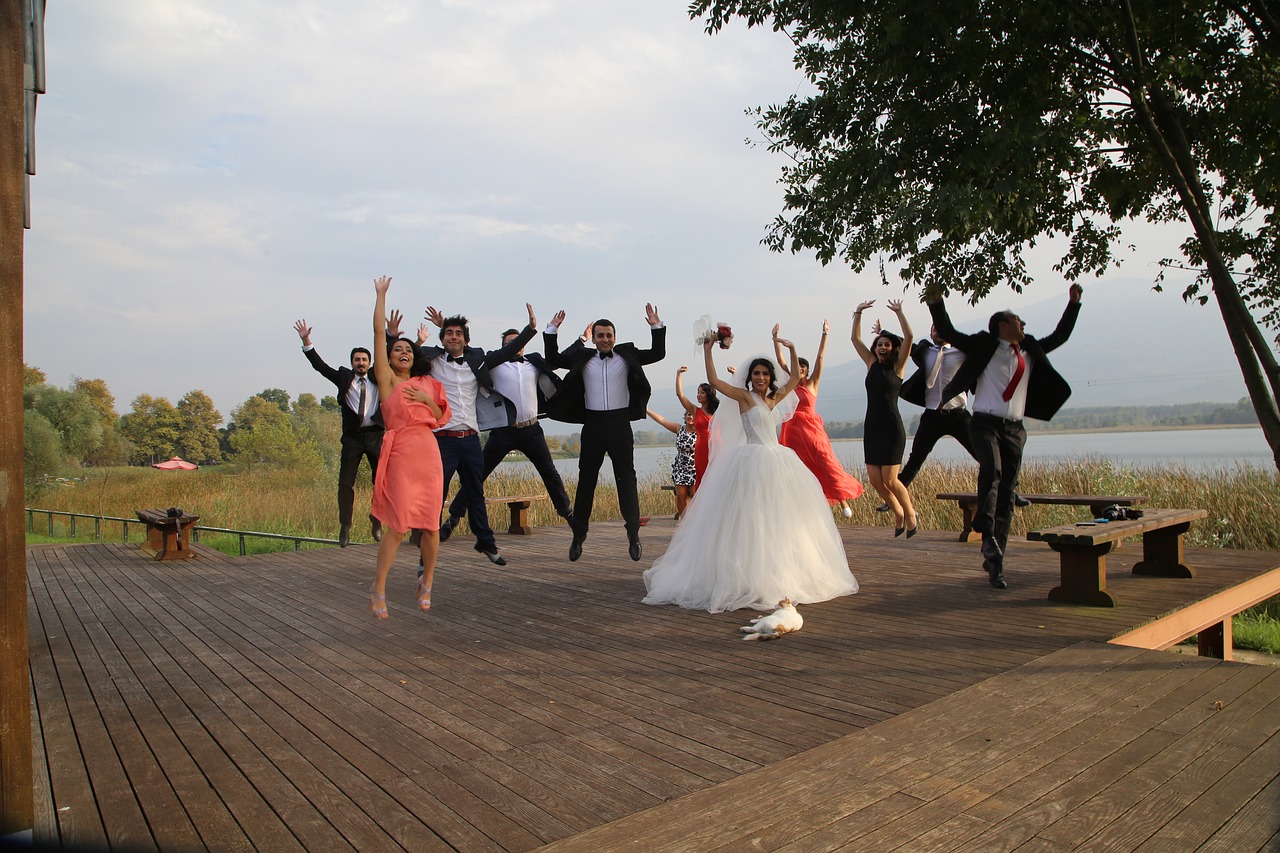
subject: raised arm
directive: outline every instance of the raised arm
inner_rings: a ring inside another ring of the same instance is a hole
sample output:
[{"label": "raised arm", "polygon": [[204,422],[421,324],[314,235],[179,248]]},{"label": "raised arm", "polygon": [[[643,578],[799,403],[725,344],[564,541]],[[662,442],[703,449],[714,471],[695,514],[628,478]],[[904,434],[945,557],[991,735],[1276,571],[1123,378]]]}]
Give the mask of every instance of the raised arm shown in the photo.
[{"label": "raised arm", "polygon": [[704,360],[707,377],[707,381],[720,393],[740,403],[750,404],[749,392],[744,388],[739,388],[719,378],[716,371],[712,355],[713,341],[708,340],[703,343],[704,355]]},{"label": "raised arm", "polygon": [[910,360],[913,337],[912,331],[903,309],[903,304],[901,300],[889,300],[886,304],[898,316],[902,336],[902,340],[897,361],[895,365],[895,371],[900,378],[903,374],[906,364]]},{"label": "raised arm", "polygon": [[646,412],[648,416],[660,425],[664,427],[671,432],[676,433],[679,431],[680,425],[667,419],[651,409],[646,408]]},{"label": "raised arm", "polygon": [[824,319],[822,327],[819,346],[809,374],[807,385],[810,392],[816,396],[823,368],[826,346],[828,341],[830,325],[828,321]]},{"label": "raised arm", "polygon": [[374,360],[374,374],[381,394],[389,393],[393,386],[393,376],[389,361],[386,337],[387,321],[385,310],[386,297],[391,281],[391,277],[383,275],[374,280],[376,295],[373,320],[374,340],[373,350]]},{"label": "raised arm", "polygon": [[1069,301],[1063,315],[1053,333],[1038,340],[1044,352],[1052,351],[1066,342],[1074,328],[1080,309],[1083,290],[1082,286],[1075,282],[1069,288]]},{"label": "raised arm", "polygon": [[696,410],[696,405],[687,398],[683,391],[683,374],[688,370],[687,366],[682,365],[676,370],[675,387],[675,392],[679,402],[687,412],[692,412]]},{"label": "raised arm", "polygon": [[798,355],[794,343],[777,337],[778,326],[775,326],[774,339],[775,347],[785,347],[789,353],[789,367],[790,375],[788,381],[775,395],[773,400],[774,404],[793,392],[800,383]]},{"label": "raised arm", "polygon": [[775,363],[779,365],[783,364],[785,360],[785,356],[783,348],[778,337],[780,330],[780,323],[776,323],[771,331],[772,340],[775,359]]},{"label": "raised arm", "polygon": [[853,314],[853,320],[851,336],[851,341],[857,353],[869,369],[874,361],[874,355],[862,340],[861,321],[862,313],[875,304],[873,300],[868,300],[858,305]]}]

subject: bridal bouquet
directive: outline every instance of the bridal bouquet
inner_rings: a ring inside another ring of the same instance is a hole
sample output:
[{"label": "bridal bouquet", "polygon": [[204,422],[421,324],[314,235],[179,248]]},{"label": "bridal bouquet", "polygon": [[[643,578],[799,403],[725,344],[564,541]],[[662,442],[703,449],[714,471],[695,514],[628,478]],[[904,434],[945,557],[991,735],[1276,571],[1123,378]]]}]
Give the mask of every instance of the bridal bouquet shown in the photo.
[{"label": "bridal bouquet", "polygon": [[733,332],[728,323],[712,323],[709,315],[702,315],[695,327],[695,346],[700,348],[709,341],[717,342],[721,349],[728,349],[733,342]]}]

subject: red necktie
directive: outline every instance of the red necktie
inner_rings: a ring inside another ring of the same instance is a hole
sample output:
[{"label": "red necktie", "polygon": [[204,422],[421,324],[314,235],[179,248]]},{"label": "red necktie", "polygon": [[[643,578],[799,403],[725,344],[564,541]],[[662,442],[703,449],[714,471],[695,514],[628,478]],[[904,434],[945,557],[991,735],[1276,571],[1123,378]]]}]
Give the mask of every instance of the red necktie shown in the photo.
[{"label": "red necktie", "polygon": [[1010,344],[1010,347],[1017,361],[1016,367],[1012,377],[1002,395],[1002,399],[1007,402],[1011,399],[1017,387],[1025,372],[1025,362],[1024,358],[1016,344]]}]

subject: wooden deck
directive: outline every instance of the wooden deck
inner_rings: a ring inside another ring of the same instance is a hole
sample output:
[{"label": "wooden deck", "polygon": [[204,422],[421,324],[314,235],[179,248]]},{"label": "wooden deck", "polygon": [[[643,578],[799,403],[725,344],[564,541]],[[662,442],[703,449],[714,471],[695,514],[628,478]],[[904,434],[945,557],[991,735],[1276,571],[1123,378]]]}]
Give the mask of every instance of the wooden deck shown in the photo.
[{"label": "wooden deck", "polygon": [[897,541],[887,528],[840,527],[862,591],[856,596],[803,608],[804,630],[774,643],[742,643],[736,630],[751,613],[712,614],[641,606],[641,570],[666,547],[673,523],[657,519],[644,529],[645,561],[631,563],[620,524],[595,524],[581,561],[568,563],[566,527],[498,539],[510,565],[494,568],[462,537],[443,546],[431,613],[414,607],[414,554],[403,548],[388,586],[389,621],[367,616],[372,545],[232,559],[202,549],[200,560],[158,564],[125,544],[32,548],[28,557],[37,776],[37,841],[126,850],[527,850],[555,842],[561,849],[1140,849],[1280,850],[1280,670],[1105,645],[1105,640],[1280,565],[1280,554],[1189,550],[1198,577],[1172,580],[1128,575],[1142,549],[1128,547],[1109,556],[1114,610],[1052,604],[1045,597],[1058,578],[1057,554],[1035,543],[1010,543],[1005,592],[989,588],[976,547],[943,530]]}]

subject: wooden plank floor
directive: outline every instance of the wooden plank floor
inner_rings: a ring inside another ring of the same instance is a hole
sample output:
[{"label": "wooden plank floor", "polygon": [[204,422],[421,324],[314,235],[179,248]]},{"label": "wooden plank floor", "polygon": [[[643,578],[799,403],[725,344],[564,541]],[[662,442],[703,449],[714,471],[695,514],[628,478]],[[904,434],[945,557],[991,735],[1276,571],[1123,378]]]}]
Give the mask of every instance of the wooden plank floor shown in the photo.
[{"label": "wooden plank floor", "polygon": [[[884,528],[840,527],[862,591],[857,596],[803,608],[805,629],[776,643],[739,643],[737,627],[753,614],[712,614],[642,606],[641,572],[666,546],[670,520],[655,520],[644,530],[645,560],[627,560],[620,524],[595,524],[582,559],[569,564],[567,528],[540,529],[531,537],[500,536],[507,568],[491,567],[466,538],[444,544],[432,611],[414,607],[414,556],[403,548],[388,586],[389,621],[368,618],[366,591],[375,555],[371,545],[232,559],[202,549],[202,559],[158,564],[138,556],[135,544],[32,548],[28,553],[39,800],[37,840],[120,850],[527,850],[723,793],[706,819],[717,843],[746,847],[753,832],[732,807],[760,773],[835,760],[860,780],[816,806],[838,817],[822,825],[792,782],[791,819],[809,827],[807,844],[781,824],[763,847],[888,849],[981,838],[990,847],[1069,848],[1085,837],[1071,827],[1085,819],[1096,833],[1116,822],[1116,836],[1101,847],[1206,836],[1220,812],[1212,804],[1252,794],[1225,827],[1252,844],[1277,844],[1274,679],[1255,684],[1237,674],[1254,668],[1092,645],[1279,564],[1280,555],[1228,551],[1189,551],[1192,580],[1127,575],[1141,547],[1127,547],[1110,558],[1115,610],[1055,605],[1044,599],[1057,578],[1056,554],[1035,543],[1012,543],[1007,561],[1010,590],[991,590],[975,546],[953,542],[954,533],[926,531],[908,543]],[[1216,678],[1264,709],[1180,764],[1164,753],[1192,723],[1195,689],[1207,696]],[[1086,721],[1056,712],[1076,695],[1109,720],[1140,702],[1139,722],[1101,729],[1110,753],[1071,776],[1062,756],[1081,764]],[[985,749],[994,725],[982,702],[1004,704],[1030,721],[1011,734],[1017,743]],[[1002,761],[1019,765],[1036,786],[985,796],[987,779],[1013,778]],[[1184,710],[1169,711],[1162,696],[1183,693],[1164,668],[1212,680],[1187,689]],[[1137,808],[1152,829],[1142,840],[1118,832]],[[934,729],[940,744],[920,755],[921,733]],[[1117,796],[1088,799],[1089,779]],[[1174,789],[1187,805],[1161,805]],[[1107,774],[1140,773],[1140,785]]]}]

